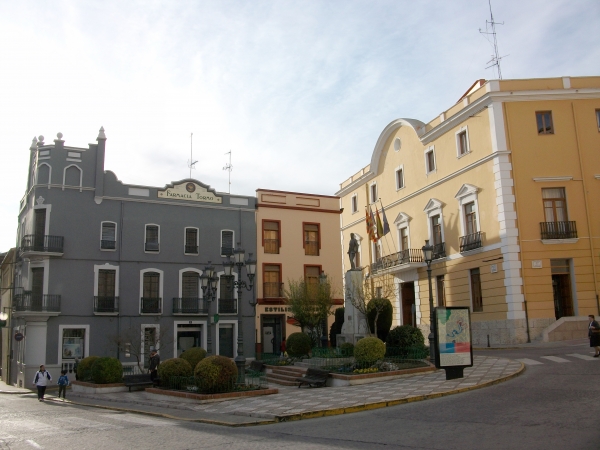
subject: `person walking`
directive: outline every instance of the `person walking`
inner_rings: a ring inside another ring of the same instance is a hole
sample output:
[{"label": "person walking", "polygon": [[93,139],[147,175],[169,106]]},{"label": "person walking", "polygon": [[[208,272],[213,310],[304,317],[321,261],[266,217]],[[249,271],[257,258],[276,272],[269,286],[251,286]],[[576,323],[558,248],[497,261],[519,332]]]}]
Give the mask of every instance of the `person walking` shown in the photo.
[{"label": "person walking", "polygon": [[149,371],[151,378],[152,381],[154,382],[157,377],[157,369],[160,364],[160,357],[157,352],[156,350],[152,350],[150,354],[149,367]]},{"label": "person walking", "polygon": [[47,385],[52,379],[50,373],[46,370],[44,365],[42,364],[39,368],[35,375],[34,379],[33,384],[37,386],[38,396],[38,401],[44,401],[44,397]]},{"label": "person walking", "polygon": [[588,336],[590,340],[590,347],[595,347],[595,353],[594,357],[600,357],[600,325],[595,319],[595,315],[589,315],[588,317],[589,319]]},{"label": "person walking", "polygon": [[61,371],[61,375],[59,378],[57,383],[59,387],[58,396],[59,400],[61,397],[61,392],[62,394],[63,402],[66,398],[66,389],[69,384],[69,380],[67,374],[67,370],[63,370]]}]

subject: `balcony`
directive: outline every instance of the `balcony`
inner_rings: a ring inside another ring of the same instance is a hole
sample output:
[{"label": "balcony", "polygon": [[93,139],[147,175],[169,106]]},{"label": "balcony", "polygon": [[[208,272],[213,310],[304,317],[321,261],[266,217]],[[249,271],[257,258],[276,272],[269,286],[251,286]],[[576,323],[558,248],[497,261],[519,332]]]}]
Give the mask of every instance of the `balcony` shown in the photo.
[{"label": "balcony", "polygon": [[198,245],[185,245],[184,252],[186,254],[198,254],[198,249],[199,249]]},{"label": "balcony", "polygon": [[145,245],[145,251],[148,252],[159,252],[160,247],[158,242],[146,242]]},{"label": "balcony", "polygon": [[208,302],[201,298],[191,298],[173,298],[173,314],[187,314],[189,315],[208,314]]},{"label": "balcony", "polygon": [[445,242],[441,242],[443,243],[435,244],[433,246],[433,260],[437,259],[444,258],[446,257]]},{"label": "balcony", "polygon": [[61,295],[50,295],[35,293],[31,291],[24,291],[21,289],[16,289],[13,299],[13,309],[16,315],[31,315],[28,313],[40,313],[44,315],[58,315],[61,310],[60,304],[61,302]]},{"label": "balcony", "polygon": [[22,238],[21,242],[20,253],[22,257],[27,257],[33,255],[43,255],[62,256],[63,254],[64,236],[34,235],[27,235]]},{"label": "balcony", "polygon": [[578,235],[577,236],[576,221],[565,221],[561,222],[540,222],[541,236],[541,240],[554,240],[573,239],[577,239]]},{"label": "balcony", "polygon": [[113,296],[94,296],[94,313],[99,314],[119,314],[119,297]]},{"label": "balcony", "polygon": [[265,253],[274,254],[279,254],[279,250],[280,246],[279,241],[278,239],[264,239],[264,251]]},{"label": "balcony", "polygon": [[115,250],[116,248],[116,241],[114,240],[103,240],[105,239],[101,240],[101,249],[108,250]]},{"label": "balcony", "polygon": [[221,255],[224,256],[233,256],[234,252],[234,251],[233,247],[221,247]]},{"label": "balcony", "polygon": [[419,263],[423,262],[423,254],[421,249],[407,249],[399,252],[381,257],[374,264],[373,262],[370,266],[372,274],[391,268],[397,267],[414,263]]},{"label": "balcony", "polygon": [[141,314],[162,314],[162,298],[150,297],[141,297]]},{"label": "balcony", "polygon": [[237,314],[237,300],[235,299],[219,299],[218,302],[218,313],[221,314]]},{"label": "balcony", "polygon": [[283,290],[283,283],[273,282],[263,282],[263,297],[268,298],[280,298],[284,297]]},{"label": "balcony", "polygon": [[478,232],[471,234],[460,237],[460,253],[466,252],[477,249],[482,247],[482,239],[481,232]]}]

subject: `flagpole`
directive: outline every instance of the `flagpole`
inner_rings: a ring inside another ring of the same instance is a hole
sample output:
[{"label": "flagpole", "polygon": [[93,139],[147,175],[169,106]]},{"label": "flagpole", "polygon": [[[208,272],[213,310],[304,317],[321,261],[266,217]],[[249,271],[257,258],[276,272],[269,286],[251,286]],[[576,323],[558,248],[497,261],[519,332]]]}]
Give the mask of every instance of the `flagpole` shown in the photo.
[{"label": "flagpole", "polygon": [[[387,239],[387,237],[385,241],[388,248],[389,254],[391,254],[396,253],[395,248],[396,250],[395,243],[393,237],[393,233],[391,233],[391,226],[390,228],[390,232],[385,234],[390,234],[391,234],[392,244],[392,249],[394,249],[394,251],[390,251],[389,241],[388,243]],[[387,221],[387,219],[385,215],[383,203],[382,202],[380,197],[378,200],[381,205],[382,211],[382,213],[384,216],[385,221]],[[388,223],[388,228],[389,226],[389,221]],[[384,235],[384,236],[385,237],[387,235]]]}]

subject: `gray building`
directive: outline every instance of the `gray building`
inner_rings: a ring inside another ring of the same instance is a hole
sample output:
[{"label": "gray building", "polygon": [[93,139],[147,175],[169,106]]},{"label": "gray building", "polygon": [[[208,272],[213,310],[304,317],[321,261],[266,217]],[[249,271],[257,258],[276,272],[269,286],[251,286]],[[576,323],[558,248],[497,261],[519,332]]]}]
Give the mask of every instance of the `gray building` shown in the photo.
[{"label": "gray building", "polygon": [[[246,252],[256,254],[255,197],[239,196],[217,192],[199,181],[187,178],[161,188],[123,184],[114,173],[104,170],[106,137],[102,128],[95,143],[86,148],[67,147],[60,132],[53,144],[45,144],[42,136],[32,142],[27,189],[20,206],[13,303],[12,334],[23,339],[13,342],[12,379],[25,386],[29,385],[38,366],[43,363],[57,374],[59,368],[71,368],[75,359],[93,355],[119,357],[124,364],[147,364],[149,350],[156,346],[163,359],[174,357],[190,346],[208,347],[209,353],[233,357],[237,356],[238,306],[242,308],[245,357],[254,356],[255,341],[254,312],[249,303],[255,293],[245,291],[239,304],[231,278],[224,276],[223,262],[239,242]],[[200,278],[210,260],[218,278],[213,302],[203,296]]]}]

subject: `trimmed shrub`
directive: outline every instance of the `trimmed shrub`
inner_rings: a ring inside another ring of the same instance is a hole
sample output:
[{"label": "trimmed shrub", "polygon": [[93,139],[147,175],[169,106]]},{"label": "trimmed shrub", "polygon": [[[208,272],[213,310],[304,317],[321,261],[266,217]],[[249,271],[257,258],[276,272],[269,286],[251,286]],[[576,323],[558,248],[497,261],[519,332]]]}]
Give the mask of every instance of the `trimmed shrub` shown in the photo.
[{"label": "trimmed shrub", "polygon": [[335,320],[330,327],[330,331],[329,335],[331,344],[332,347],[336,347],[336,341],[337,335],[341,333],[342,328],[344,321],[344,307],[335,309]]},{"label": "trimmed shrub", "polygon": [[210,356],[199,362],[194,371],[194,375],[199,379],[203,391],[208,392],[223,392],[231,390],[234,386],[237,378],[238,372],[236,365],[232,360],[223,356]]},{"label": "trimmed shrub", "polygon": [[385,341],[392,325],[393,317],[393,307],[390,301],[386,298],[373,298],[367,305],[367,319],[371,333],[375,333],[375,317],[377,313],[377,308],[380,311],[377,320],[377,337],[384,341]]},{"label": "trimmed shrub", "polygon": [[93,382],[97,384],[103,384],[120,383],[123,378],[123,368],[121,363],[117,358],[111,357],[102,357],[96,359],[91,368],[91,377]]},{"label": "trimmed shrub", "polygon": [[346,343],[341,344],[339,348],[340,348],[341,354],[344,356],[353,356],[354,354],[354,346],[353,344],[349,342],[344,342]]},{"label": "trimmed shrub", "polygon": [[354,356],[357,364],[362,365],[371,365],[384,358],[386,349],[385,344],[380,339],[373,337],[366,337],[358,341],[354,349]]},{"label": "trimmed shrub", "polygon": [[421,331],[417,328],[410,325],[403,325],[396,327],[389,332],[386,341],[387,345],[391,347],[407,348],[412,347],[420,348],[424,346],[424,337]]},{"label": "trimmed shrub", "polygon": [[306,334],[301,332],[297,332],[291,334],[286,341],[286,350],[289,356],[294,357],[301,357],[309,354],[312,347],[312,342],[311,338]]},{"label": "trimmed shrub", "polygon": [[188,377],[192,376],[193,371],[191,366],[189,362],[184,359],[180,358],[170,358],[159,364],[158,369],[158,375],[160,379],[167,383],[171,377]]},{"label": "trimmed shrub", "polygon": [[207,354],[206,350],[201,347],[191,347],[183,352],[180,357],[188,362],[193,370],[194,370],[197,365],[201,360],[205,358]]},{"label": "trimmed shrub", "polygon": [[91,381],[91,369],[94,363],[100,357],[96,356],[90,356],[83,359],[78,363],[77,370],[77,379],[81,381]]}]

